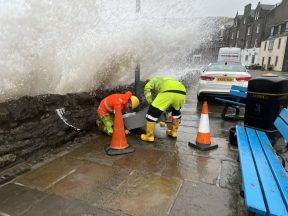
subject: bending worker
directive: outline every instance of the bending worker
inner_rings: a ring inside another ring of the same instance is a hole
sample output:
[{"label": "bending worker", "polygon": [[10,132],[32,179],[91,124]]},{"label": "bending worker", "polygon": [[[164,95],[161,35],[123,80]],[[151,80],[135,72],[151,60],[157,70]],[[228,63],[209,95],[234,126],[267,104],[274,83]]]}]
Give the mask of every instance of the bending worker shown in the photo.
[{"label": "bending worker", "polygon": [[[139,100],[135,95],[134,97],[130,91],[129,91],[124,94],[113,94],[108,96],[101,101],[99,107],[97,111],[99,118],[96,122],[97,126],[98,126],[99,130],[109,135],[113,134],[114,115],[114,111],[115,109],[117,104],[119,104],[121,108],[121,111],[127,111],[130,109],[135,109],[139,104]],[[125,134],[129,134],[129,130],[125,130]]]},{"label": "bending worker", "polygon": [[177,138],[177,131],[179,126],[181,115],[180,109],[185,102],[186,98],[186,90],[184,85],[178,81],[170,77],[155,77],[150,80],[144,87],[144,93],[147,101],[150,106],[147,113],[146,118],[147,122],[146,123],[146,134],[141,134],[141,140],[150,142],[154,142],[154,131],[156,123],[162,112],[170,108],[171,108],[173,120],[172,121],[172,130],[168,129],[166,132],[167,135],[173,138]]}]

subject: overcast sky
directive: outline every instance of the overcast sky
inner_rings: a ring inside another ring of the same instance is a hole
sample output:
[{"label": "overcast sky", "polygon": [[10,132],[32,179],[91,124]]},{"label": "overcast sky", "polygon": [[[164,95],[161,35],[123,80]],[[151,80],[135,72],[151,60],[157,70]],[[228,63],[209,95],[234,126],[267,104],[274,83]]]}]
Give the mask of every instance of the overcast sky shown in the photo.
[{"label": "overcast sky", "polygon": [[[143,17],[154,18],[192,18],[196,17],[219,16],[234,17],[239,10],[239,14],[243,14],[244,6],[250,3],[252,4],[252,9],[256,8],[259,0],[83,0],[81,1],[84,5],[86,1],[87,2],[100,2],[104,10],[110,11],[110,14],[117,16],[124,15],[128,17],[135,17],[135,6],[137,1],[140,2],[141,8],[140,12]],[[12,12],[20,14],[19,13],[25,1],[30,2],[38,2],[33,0],[0,0],[0,15],[6,15]],[[270,4],[274,5],[280,2],[282,0],[262,0],[261,3],[264,4]],[[51,2],[55,2],[59,0],[51,0]]]},{"label": "overcast sky", "polygon": [[[145,16],[153,18],[189,18],[198,17],[217,16],[221,16],[234,17],[237,11],[239,11],[239,14],[243,14],[244,9],[245,5],[252,3],[252,9],[256,8],[259,0],[156,0],[137,0],[141,2],[141,13]],[[282,1],[280,0],[262,0],[261,3],[264,4],[270,4],[274,5]],[[131,0],[127,0],[130,2],[131,4]]]},{"label": "overcast sky", "polygon": [[[230,16],[234,17],[237,11],[238,10],[240,14],[243,14],[244,8],[247,4],[251,3],[253,9],[256,8],[257,4],[258,4],[259,0],[203,0],[203,8],[205,8],[206,9],[205,14],[209,16]],[[263,4],[275,4],[279,3],[279,0],[264,0],[260,2]]]}]

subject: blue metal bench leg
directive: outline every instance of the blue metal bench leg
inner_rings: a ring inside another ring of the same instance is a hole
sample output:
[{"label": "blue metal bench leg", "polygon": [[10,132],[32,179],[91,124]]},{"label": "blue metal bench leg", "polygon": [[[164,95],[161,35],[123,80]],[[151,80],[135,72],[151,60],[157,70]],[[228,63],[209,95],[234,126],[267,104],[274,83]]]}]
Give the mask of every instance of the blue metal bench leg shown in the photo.
[{"label": "blue metal bench leg", "polygon": [[240,108],[238,106],[234,108],[236,109],[235,113],[236,111],[235,115],[238,116],[239,116],[240,112]]},{"label": "blue metal bench leg", "polygon": [[221,115],[222,119],[225,119],[225,117],[229,107],[229,105],[225,104],[225,106],[224,107]]},{"label": "blue metal bench leg", "polygon": [[235,108],[235,114],[233,115],[226,115],[227,112],[230,105],[225,104],[225,106],[224,107],[221,115],[222,119],[231,120],[243,120],[244,118],[244,116],[239,116],[240,112],[240,110],[239,106],[233,106],[231,107]]}]

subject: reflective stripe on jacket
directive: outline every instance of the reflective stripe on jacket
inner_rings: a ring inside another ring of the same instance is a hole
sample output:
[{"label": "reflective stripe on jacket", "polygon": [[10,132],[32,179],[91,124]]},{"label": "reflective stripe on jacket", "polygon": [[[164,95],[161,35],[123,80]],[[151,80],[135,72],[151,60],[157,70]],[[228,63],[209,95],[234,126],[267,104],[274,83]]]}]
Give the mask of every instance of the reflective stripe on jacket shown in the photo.
[{"label": "reflective stripe on jacket", "polygon": [[153,78],[146,84],[144,88],[144,92],[146,99],[149,104],[151,104],[153,99],[152,98],[152,92],[155,98],[157,95],[157,94],[168,91],[175,91],[186,92],[186,89],[184,85],[178,81],[173,78],[169,77],[156,77],[154,78]]},{"label": "reflective stripe on jacket", "polygon": [[103,116],[108,115],[114,113],[114,110],[116,106],[116,104],[120,104],[122,112],[127,103],[128,103],[130,98],[132,95],[133,94],[129,91],[124,94],[113,94],[108,96],[101,101],[99,107],[97,111],[98,115]]}]

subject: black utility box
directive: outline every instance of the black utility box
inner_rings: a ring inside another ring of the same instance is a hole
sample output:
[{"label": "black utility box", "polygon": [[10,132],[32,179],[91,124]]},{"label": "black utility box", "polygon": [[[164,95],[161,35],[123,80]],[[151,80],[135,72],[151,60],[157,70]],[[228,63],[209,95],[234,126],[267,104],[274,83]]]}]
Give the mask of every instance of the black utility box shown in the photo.
[{"label": "black utility box", "polygon": [[276,128],[274,126],[274,122],[283,107],[287,107],[288,101],[288,79],[283,78],[279,77],[262,77],[253,79],[248,82],[248,88],[244,122],[245,126],[250,127],[267,132],[276,132]]}]

